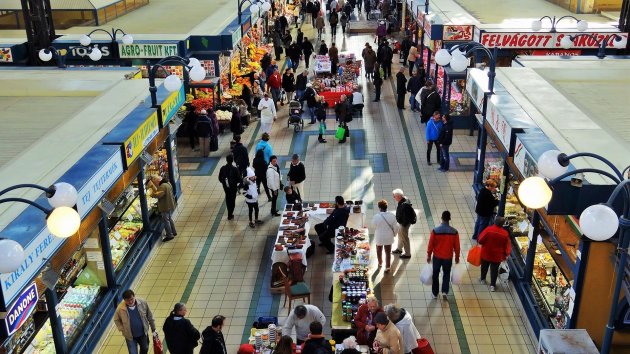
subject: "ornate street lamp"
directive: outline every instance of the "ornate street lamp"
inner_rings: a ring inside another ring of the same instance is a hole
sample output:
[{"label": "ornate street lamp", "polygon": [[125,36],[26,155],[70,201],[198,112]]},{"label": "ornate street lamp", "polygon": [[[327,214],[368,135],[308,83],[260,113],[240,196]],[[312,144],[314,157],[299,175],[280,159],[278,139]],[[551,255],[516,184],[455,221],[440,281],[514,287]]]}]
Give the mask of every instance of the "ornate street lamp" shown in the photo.
[{"label": "ornate street lamp", "polygon": [[[33,188],[41,190],[45,192],[49,203],[52,208],[48,208],[37,203],[23,198],[13,197],[0,199],[0,203],[19,202],[31,205],[42,211],[46,214],[47,224],[48,230],[54,235],[61,238],[67,238],[73,235],[78,231],[81,221],[80,216],[77,211],[72,208],[76,205],[77,199],[77,191],[73,186],[67,183],[61,182],[48,187],[45,187],[34,184],[20,184],[12,186],[0,191],[0,196],[17,189],[24,188]],[[26,257],[23,247],[16,241],[0,237],[0,273],[10,273],[18,269]]]},{"label": "ornate street lamp", "polygon": [[238,0],[238,23],[240,27],[242,24],[242,8],[244,4],[249,3],[251,4],[250,9],[250,13],[261,13],[258,11],[266,12],[271,9],[271,5],[268,0],[263,1],[247,0]]},{"label": "ornate street lamp", "polygon": [[[630,242],[630,179],[624,179],[623,175],[629,168],[620,171],[608,160],[596,154],[590,153],[578,153],[570,155],[563,154],[556,150],[550,150],[542,154],[538,161],[539,171],[543,177],[529,177],[522,182],[518,190],[518,198],[526,207],[537,209],[545,206],[550,202],[553,192],[550,187],[569,176],[586,173],[596,173],[607,177],[614,181],[616,186],[606,203],[588,206],[580,215],[579,224],[585,236],[594,241],[606,241],[615,235],[618,230],[619,240],[617,249],[619,260],[616,265],[616,275],[611,307],[603,339],[601,350],[601,354],[609,354],[615,329],[619,296],[624,277]],[[594,158],[607,165],[614,173],[599,169],[591,168],[586,168],[567,171],[571,158],[586,157]],[[623,215],[619,216],[611,207],[621,193],[624,202]]]},{"label": "ornate street lamp", "polygon": [[[133,39],[132,35],[126,33],[121,29],[116,29],[112,28],[111,32],[103,29],[96,29],[87,34],[82,35],[79,40],[81,45],[87,47],[92,43],[91,35],[97,32],[101,32],[106,34],[110,37],[111,41],[111,49],[113,54],[112,57],[116,59],[120,59],[119,50],[117,40],[117,35],[122,33],[122,43],[126,45],[133,44],[134,39]],[[95,46],[92,50],[99,50]]]},{"label": "ornate street lamp", "polygon": [[[63,49],[58,49],[51,46],[47,48],[41,49],[38,53],[39,59],[44,62],[48,62],[54,58],[59,68],[66,68],[65,60],[67,54],[67,50]],[[92,61],[96,61],[100,60],[102,56],[102,52],[97,48],[90,48],[88,52],[88,56]]]},{"label": "ornate street lamp", "polygon": [[169,75],[164,79],[164,87],[170,92],[178,91],[182,84],[182,82],[176,74],[169,74],[164,65],[173,64],[183,66],[184,81],[187,83],[189,78],[193,81],[203,81],[206,76],[206,72],[197,58],[185,58],[177,56],[170,56],[162,59],[155,64],[152,65],[148,64],[148,72],[152,107],[157,107],[157,89],[155,81],[157,72],[160,68]]},{"label": "ornate street lamp", "polygon": [[598,38],[590,34],[579,34],[572,36],[565,36],[561,39],[560,44],[564,49],[568,49],[572,48],[576,39],[580,37],[587,37],[595,41],[598,45],[598,50],[597,57],[601,59],[605,58],[605,50],[609,41],[613,38],[613,47],[616,49],[624,49],[627,44],[627,39],[617,34],[611,34],[606,36],[602,38]]},{"label": "ornate street lamp", "polygon": [[551,33],[556,33],[557,31],[556,27],[559,22],[565,19],[572,19],[576,21],[576,29],[581,32],[582,32],[588,29],[588,22],[584,20],[580,20],[573,16],[568,15],[557,18],[554,16],[552,17],[548,16],[544,16],[537,20],[532,21],[531,28],[534,31],[540,31],[542,28],[542,24],[543,20],[548,19],[551,23],[551,29],[548,31]]}]

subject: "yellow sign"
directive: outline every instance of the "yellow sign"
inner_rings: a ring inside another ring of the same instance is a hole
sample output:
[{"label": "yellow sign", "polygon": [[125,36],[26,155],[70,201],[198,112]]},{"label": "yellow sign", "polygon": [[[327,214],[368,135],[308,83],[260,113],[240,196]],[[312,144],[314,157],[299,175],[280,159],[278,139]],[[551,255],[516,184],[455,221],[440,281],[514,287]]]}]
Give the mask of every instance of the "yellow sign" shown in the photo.
[{"label": "yellow sign", "polygon": [[183,85],[178,91],[174,92],[167,97],[161,104],[161,119],[162,127],[166,126],[168,123],[176,113],[185,100]]},{"label": "yellow sign", "polygon": [[141,153],[144,149],[159,132],[157,114],[156,110],[148,119],[144,121],[136,131],[126,140],[124,144],[126,163],[128,167]]}]

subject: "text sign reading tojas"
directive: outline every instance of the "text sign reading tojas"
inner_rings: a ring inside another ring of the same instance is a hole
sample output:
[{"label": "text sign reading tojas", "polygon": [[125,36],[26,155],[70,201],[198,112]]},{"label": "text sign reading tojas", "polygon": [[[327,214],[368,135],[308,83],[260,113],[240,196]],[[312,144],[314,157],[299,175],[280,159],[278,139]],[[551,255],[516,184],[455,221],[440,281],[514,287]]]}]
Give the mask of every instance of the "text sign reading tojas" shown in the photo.
[{"label": "text sign reading tojas", "polygon": [[139,156],[144,149],[158,133],[159,131],[157,116],[157,112],[154,112],[130,137],[124,144],[126,162],[128,166]]},{"label": "text sign reading tojas", "polygon": [[4,320],[7,336],[9,336],[16,332],[26,321],[34,310],[35,310],[38,299],[37,285],[33,282],[17,299],[11,307],[7,309]]},{"label": "text sign reading tojas", "polygon": [[[573,33],[519,33],[507,32],[489,33],[485,32],[481,34],[480,43],[486,47],[491,48],[495,47],[509,49],[523,48],[538,49],[562,49],[561,40],[566,36],[573,36],[579,34],[579,32]],[[587,33],[597,38],[597,41],[586,36],[581,36],[574,39],[572,48],[581,49],[587,48],[596,49],[599,47],[598,41],[602,41],[608,36],[610,37],[607,44],[607,48],[613,48],[613,44],[614,38],[613,33],[602,33],[593,32]],[[628,33],[616,33],[627,40]]]},{"label": "text sign reading tojas", "polygon": [[148,43],[140,44],[129,44],[129,45],[120,43],[119,48],[120,58],[127,58],[131,59],[136,58],[163,58],[169,56],[174,56],[178,55],[178,44],[152,44]]},{"label": "text sign reading tojas", "polygon": [[78,192],[77,210],[82,217],[88,214],[91,209],[99,202],[102,197],[124,172],[121,156],[119,151],[116,151],[100,168]]}]

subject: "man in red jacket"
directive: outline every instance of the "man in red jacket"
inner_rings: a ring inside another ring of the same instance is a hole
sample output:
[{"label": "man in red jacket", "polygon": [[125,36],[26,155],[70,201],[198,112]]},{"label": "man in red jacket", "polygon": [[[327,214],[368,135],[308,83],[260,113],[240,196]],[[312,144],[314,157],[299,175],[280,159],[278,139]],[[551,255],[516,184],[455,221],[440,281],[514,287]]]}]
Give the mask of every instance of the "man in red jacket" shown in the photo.
[{"label": "man in red jacket", "polygon": [[268,78],[267,82],[267,86],[268,86],[272,96],[276,108],[277,110],[282,84],[282,77],[277,69],[275,69],[272,75]]},{"label": "man in red jacket", "polygon": [[439,291],[439,274],[441,268],[443,273],[442,286],[442,296],[445,301],[449,291],[450,273],[454,254],[455,261],[458,265],[460,257],[460,244],[458,231],[449,225],[451,218],[451,213],[447,210],[442,213],[442,224],[434,228],[431,232],[427,253],[427,262],[430,263],[433,261],[433,270],[432,289],[433,299],[437,298]]},{"label": "man in red jacket", "polygon": [[501,262],[507,259],[511,252],[511,242],[508,232],[503,227],[505,220],[503,217],[496,216],[494,224],[484,229],[479,236],[478,243],[482,245],[481,256],[481,273],[480,282],[486,285],[486,275],[490,267],[490,291],[494,293],[499,267]]}]

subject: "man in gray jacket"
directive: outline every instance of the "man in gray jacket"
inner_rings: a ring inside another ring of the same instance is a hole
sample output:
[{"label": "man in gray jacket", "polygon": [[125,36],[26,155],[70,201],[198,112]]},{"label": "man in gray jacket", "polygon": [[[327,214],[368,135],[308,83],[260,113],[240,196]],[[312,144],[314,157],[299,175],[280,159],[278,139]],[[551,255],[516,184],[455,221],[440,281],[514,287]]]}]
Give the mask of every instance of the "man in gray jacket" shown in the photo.
[{"label": "man in gray jacket", "polygon": [[310,324],[315,321],[320,322],[324,326],[326,322],[326,319],[322,312],[316,306],[307,304],[297,306],[291,314],[286,318],[283,328],[283,335],[291,335],[294,326],[296,330],[297,345],[302,344],[307,339],[310,332]]},{"label": "man in gray jacket", "polygon": [[[135,297],[135,293],[131,290],[127,290],[122,293],[123,300],[118,306],[114,315],[114,322],[117,328],[125,338],[129,354],[147,354],[149,349],[149,338],[147,334],[149,329],[153,332],[153,336],[158,336],[153,316],[146,301]],[[140,349],[138,352],[138,345]]]}]

